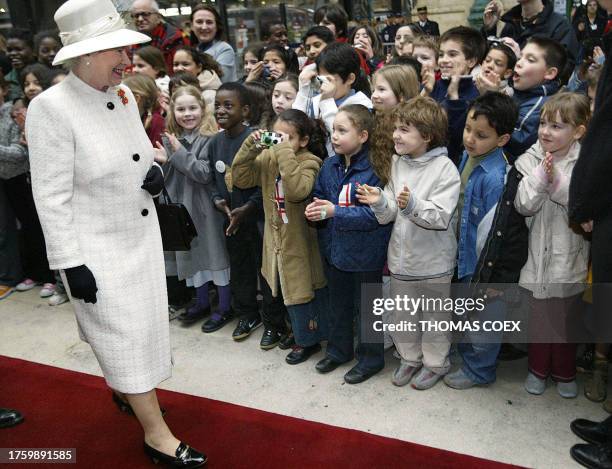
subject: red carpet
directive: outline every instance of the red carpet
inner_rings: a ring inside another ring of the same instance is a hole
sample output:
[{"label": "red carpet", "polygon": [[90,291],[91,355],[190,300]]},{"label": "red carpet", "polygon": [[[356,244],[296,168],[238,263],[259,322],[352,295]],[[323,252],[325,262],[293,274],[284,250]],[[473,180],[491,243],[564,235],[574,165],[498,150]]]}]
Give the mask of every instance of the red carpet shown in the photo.
[{"label": "red carpet", "polygon": [[[407,468],[411,467],[444,468],[504,468],[512,466],[398,440],[271,413],[200,397],[162,390],[159,394],[160,401],[167,411],[166,420],[177,436],[185,439],[196,448],[202,449],[209,457],[208,468],[264,468],[268,469],[315,468]],[[121,413],[111,401],[109,391],[101,378],[81,373],[0,356],[0,406],[19,409],[25,416],[24,423],[9,429],[0,429],[0,447],[76,448],[77,467],[122,469],[153,467],[142,451],[142,433],[135,418]]]}]

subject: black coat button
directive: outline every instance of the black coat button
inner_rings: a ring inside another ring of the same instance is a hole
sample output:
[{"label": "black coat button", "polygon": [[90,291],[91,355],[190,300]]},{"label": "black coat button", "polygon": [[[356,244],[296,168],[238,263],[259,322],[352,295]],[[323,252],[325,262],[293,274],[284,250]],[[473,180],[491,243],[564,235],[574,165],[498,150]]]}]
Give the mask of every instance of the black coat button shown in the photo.
[{"label": "black coat button", "polygon": [[114,105],[112,102],[108,102],[107,104],[107,108],[110,110],[113,110],[115,106]]},{"label": "black coat button", "polygon": [[137,160],[138,162],[140,158],[139,154],[135,153],[137,154],[133,154],[132,159],[133,157],[133,160],[137,162]]},{"label": "black coat button", "polygon": [[143,209],[141,213],[143,217],[144,216],[147,216],[149,212],[148,213],[148,209]]}]

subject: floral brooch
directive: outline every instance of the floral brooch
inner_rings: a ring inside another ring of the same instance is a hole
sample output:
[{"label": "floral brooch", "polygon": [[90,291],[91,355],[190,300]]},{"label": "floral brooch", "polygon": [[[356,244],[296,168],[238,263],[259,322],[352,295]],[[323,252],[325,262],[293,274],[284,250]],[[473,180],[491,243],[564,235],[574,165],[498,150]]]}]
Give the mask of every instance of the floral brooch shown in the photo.
[{"label": "floral brooch", "polygon": [[124,106],[128,104],[128,98],[127,98],[124,90],[120,88],[119,88],[117,92],[117,93],[121,100]]}]

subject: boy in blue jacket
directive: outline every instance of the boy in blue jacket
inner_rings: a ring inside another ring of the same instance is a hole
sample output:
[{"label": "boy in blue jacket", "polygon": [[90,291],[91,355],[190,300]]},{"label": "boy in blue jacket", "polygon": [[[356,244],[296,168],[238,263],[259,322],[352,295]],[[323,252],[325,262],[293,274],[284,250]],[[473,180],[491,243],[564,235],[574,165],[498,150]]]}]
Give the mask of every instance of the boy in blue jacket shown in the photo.
[{"label": "boy in blue jacket", "polygon": [[[319,242],[326,270],[330,300],[330,331],[325,358],[317,363],[316,370],[322,373],[331,372],[341,364],[352,360],[354,355],[353,338],[353,328],[354,316],[360,313],[361,286],[366,283],[380,283],[392,226],[381,226],[369,206],[361,204],[356,197],[357,186],[364,184],[375,187],[381,185],[369,161],[367,143],[373,128],[373,117],[364,105],[354,104],[343,106],[339,111],[334,121],[331,141],[335,154],[325,160],[317,179],[313,193],[313,202],[307,206],[305,214],[308,220],[319,223]],[[358,363],[343,376],[346,383],[355,384],[365,381],[384,368],[383,334],[376,343],[365,343],[361,339],[356,352]]]},{"label": "boy in blue jacket", "polygon": [[537,140],[537,135],[540,119],[540,111],[547,99],[559,90],[558,75],[565,67],[567,59],[567,54],[563,46],[558,42],[549,38],[536,36],[529,39],[523,48],[521,57],[516,63],[512,79],[514,91],[513,98],[519,107],[519,115],[511,138],[505,148],[507,152],[511,163],[533,145]]},{"label": "boy in blue jacket", "polygon": [[[509,167],[503,149],[511,137],[518,114],[518,108],[513,99],[503,93],[489,92],[475,100],[470,107],[463,136],[465,150],[460,167],[461,179],[460,199],[458,209],[460,216],[458,254],[458,279],[464,283],[472,283],[475,276],[480,280],[481,273],[475,274],[482,252],[492,257],[493,249],[483,249],[492,231],[507,244],[502,248],[508,252],[512,252],[507,243],[521,242],[524,237],[507,236],[506,223],[510,215],[510,211],[501,218],[498,204],[504,192]],[[463,367],[445,376],[444,381],[449,386],[458,389],[466,389],[477,384],[485,384],[495,381],[496,358],[499,351],[501,339],[494,343],[482,343],[474,334],[466,337],[458,347],[463,359]],[[505,305],[501,298],[488,303],[482,315],[496,320],[505,318]],[[495,281],[489,275],[484,281]],[[513,280],[504,278],[507,283]],[[520,272],[521,265],[515,270]]]}]

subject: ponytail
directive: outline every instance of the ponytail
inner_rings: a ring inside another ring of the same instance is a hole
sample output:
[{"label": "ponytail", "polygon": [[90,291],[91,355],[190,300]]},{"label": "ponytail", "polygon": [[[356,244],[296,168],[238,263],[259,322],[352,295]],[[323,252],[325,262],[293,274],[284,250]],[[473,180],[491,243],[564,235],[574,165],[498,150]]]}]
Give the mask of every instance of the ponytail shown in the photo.
[{"label": "ponytail", "polygon": [[319,119],[311,119],[302,111],[295,109],[288,109],[277,116],[275,120],[280,120],[289,124],[295,128],[300,138],[309,137],[307,148],[310,152],[321,159],[325,159],[328,155],[326,150],[327,132],[323,121]]}]

